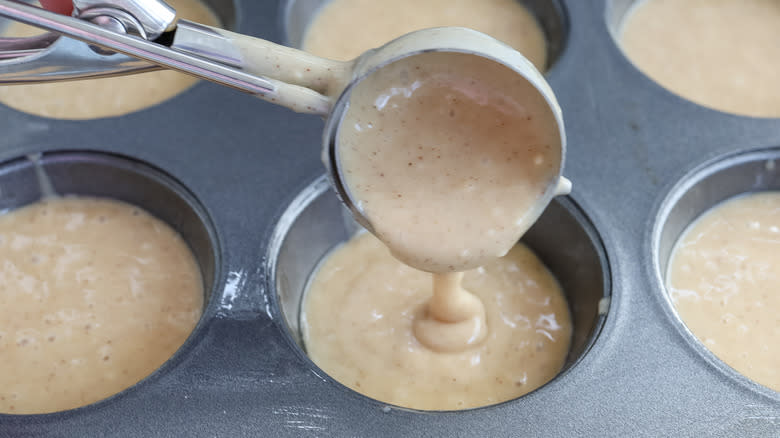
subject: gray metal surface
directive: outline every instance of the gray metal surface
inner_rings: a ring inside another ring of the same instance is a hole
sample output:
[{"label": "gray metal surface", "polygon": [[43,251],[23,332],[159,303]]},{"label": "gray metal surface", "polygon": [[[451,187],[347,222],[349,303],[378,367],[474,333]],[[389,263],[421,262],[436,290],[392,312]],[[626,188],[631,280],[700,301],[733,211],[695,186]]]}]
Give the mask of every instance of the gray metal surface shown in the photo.
[{"label": "gray metal surface", "polygon": [[[215,283],[202,320],[183,348],[159,370],[135,386],[104,401],[68,412],[30,416],[0,415],[0,436],[643,436],[716,436],[775,437],[780,435],[780,395],[740,377],[706,351],[683,329],[664,294],[653,254],[670,218],[677,217],[670,206],[688,186],[686,175],[722,155],[780,146],[780,120],[740,117],[706,109],[667,92],[632,66],[613,42],[607,21],[609,1],[564,1],[569,29],[560,58],[546,75],[564,111],[569,142],[565,174],[575,183],[571,199],[594,226],[609,262],[610,306],[598,339],[581,359],[556,380],[531,394],[496,406],[459,412],[427,413],[386,407],[334,383],[309,363],[288,331],[274,291],[266,258],[278,220],[291,201],[324,171],[319,159],[322,120],[301,115],[206,82],[163,104],[122,117],[83,121],[54,121],[0,108],[0,161],[14,160],[31,152],[82,149],[119,153],[151,164],[172,176],[198,200],[213,226],[217,246]],[[282,42],[281,6],[271,0],[236,0],[237,31]],[[733,190],[733,178],[712,179],[708,191]],[[14,195],[0,170],[0,199],[12,203]],[[780,148],[767,153],[780,157]]]}]

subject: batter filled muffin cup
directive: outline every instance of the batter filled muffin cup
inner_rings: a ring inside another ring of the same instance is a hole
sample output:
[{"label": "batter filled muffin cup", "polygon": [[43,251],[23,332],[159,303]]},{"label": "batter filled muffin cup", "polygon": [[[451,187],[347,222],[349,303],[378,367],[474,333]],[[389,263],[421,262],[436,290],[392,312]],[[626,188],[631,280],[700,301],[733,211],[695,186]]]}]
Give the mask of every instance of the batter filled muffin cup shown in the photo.
[{"label": "batter filled muffin cup", "polygon": [[755,117],[780,117],[780,95],[776,87],[774,60],[780,58],[780,49],[774,42],[777,38],[777,23],[780,18],[780,3],[764,0],[735,0],[719,1],[697,0],[613,0],[608,3],[606,20],[615,42],[635,67],[664,88],[681,97],[708,108],[739,115]]},{"label": "batter filled muffin cup", "polygon": [[129,158],[94,152],[62,151],[22,157],[0,164],[0,210],[0,246],[2,250],[0,301],[5,310],[0,325],[0,347],[4,356],[0,390],[0,414],[40,414],[82,407],[119,393],[158,371],[187,342],[202,317],[214,283],[219,255],[215,232],[204,209],[187,190],[160,170]]},{"label": "batter filled muffin cup", "polygon": [[673,188],[661,206],[653,232],[652,248],[656,272],[664,298],[676,327],[699,353],[727,375],[748,385],[759,391],[771,393],[780,390],[780,365],[776,350],[778,342],[777,316],[778,304],[776,289],[779,263],[776,258],[780,232],[780,175],[777,167],[780,149],[769,149],[729,155],[704,164],[695,169]]},{"label": "batter filled muffin cup", "polygon": [[349,60],[366,50],[373,48],[411,31],[434,27],[449,26],[467,27],[487,34],[508,44],[523,54],[542,72],[550,69],[564,50],[568,29],[568,19],[561,1],[529,0],[469,0],[456,2],[437,0],[420,3],[413,0],[405,0],[401,2],[378,2],[367,0],[288,0],[283,6],[283,25],[287,44],[327,58],[342,60]]},{"label": "batter filled muffin cup", "polygon": [[[557,280],[563,290],[571,317],[572,336],[568,350],[558,375],[565,372],[580,360],[596,340],[609,306],[610,283],[608,262],[596,231],[576,204],[569,199],[560,197],[553,200],[537,222],[523,238],[522,243],[536,255]],[[302,355],[309,353],[304,338],[305,324],[302,307],[313,278],[323,260],[333,249],[361,231],[348,212],[338,200],[324,177],[318,179],[300,193],[283,214],[271,238],[267,260],[269,273],[269,287],[275,290],[275,304],[291,341]],[[309,365],[315,370],[320,368],[308,358]]]}]

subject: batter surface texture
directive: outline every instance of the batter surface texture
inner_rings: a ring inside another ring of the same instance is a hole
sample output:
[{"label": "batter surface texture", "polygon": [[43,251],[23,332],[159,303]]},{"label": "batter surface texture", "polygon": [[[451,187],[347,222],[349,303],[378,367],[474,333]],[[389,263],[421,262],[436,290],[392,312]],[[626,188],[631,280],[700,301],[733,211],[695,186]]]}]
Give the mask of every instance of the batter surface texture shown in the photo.
[{"label": "batter surface texture", "polygon": [[624,20],[620,42],[626,54],[637,67],[670,91],[707,107],[736,114],[759,117],[780,117],[780,89],[777,85],[777,72],[780,67],[780,3],[775,0],[648,0],[639,2]]},{"label": "batter surface texture", "polygon": [[181,237],[166,224],[134,206],[112,200],[68,197],[44,200],[0,216],[0,372],[0,412],[17,414],[51,412],[79,407],[105,398],[138,382],[163,364],[182,345],[202,313],[204,294],[201,275],[193,255]]},{"label": "batter surface texture", "polygon": [[423,314],[432,289],[431,275],[411,268],[394,259],[381,242],[367,232],[358,235],[326,257],[312,279],[303,305],[302,328],[306,349],[312,360],[333,378],[360,393],[387,403],[424,410],[454,410],[494,404],[520,396],[546,383],[560,371],[568,352],[572,328],[566,300],[554,277],[530,250],[519,244],[505,257],[483,267],[465,273],[463,287],[480,298],[485,307],[488,332],[486,339],[476,347],[458,353],[444,353],[431,350],[418,342],[413,333],[413,322]]},{"label": "batter surface texture", "polygon": [[302,46],[304,50],[323,57],[339,60],[351,60],[367,50],[377,47],[406,33],[427,28],[447,26],[467,27],[487,34],[515,48],[533,63],[541,71],[545,70],[547,62],[547,47],[544,32],[534,17],[518,0],[403,0],[387,1],[365,0],[332,0],[325,4],[307,29]]},{"label": "batter surface texture", "polygon": [[667,282],[670,296],[683,322],[703,344],[728,365],[749,378],[776,391],[780,391],[780,295],[777,290],[780,283],[780,192],[766,192],[737,197],[714,207],[689,226],[677,243],[670,262]]}]

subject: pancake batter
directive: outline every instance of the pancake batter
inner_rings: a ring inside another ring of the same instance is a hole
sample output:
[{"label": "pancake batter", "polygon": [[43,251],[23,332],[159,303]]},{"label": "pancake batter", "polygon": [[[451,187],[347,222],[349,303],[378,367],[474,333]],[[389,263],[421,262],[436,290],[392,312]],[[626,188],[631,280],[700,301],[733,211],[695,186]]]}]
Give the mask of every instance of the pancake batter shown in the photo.
[{"label": "pancake batter", "polygon": [[568,352],[572,328],[566,301],[556,280],[531,251],[518,243],[505,257],[465,274],[463,286],[479,298],[486,308],[488,335],[478,346],[456,353],[441,353],[421,345],[413,332],[413,323],[424,315],[431,292],[431,276],[406,266],[393,258],[381,242],[369,233],[362,233],[331,253],[323,262],[312,279],[303,304],[302,329],[307,352],[314,362],[335,379],[358,392],[385,402],[416,409],[435,410],[463,409],[497,403],[520,396],[546,383],[560,371]]},{"label": "pancake batter", "polygon": [[303,40],[302,48],[316,55],[337,60],[350,60],[369,49],[377,47],[406,33],[427,28],[447,26],[467,27],[492,36],[515,48],[527,58],[542,72],[547,66],[546,40],[543,31],[532,14],[516,0],[398,0],[390,2],[371,0],[331,0],[323,6],[309,26]]},{"label": "pancake batter", "polygon": [[667,282],[671,299],[685,324],[703,344],[728,365],[749,378],[776,391],[780,391],[780,355],[777,348],[780,343],[780,296],[777,292],[780,277],[780,192],[765,192],[741,196],[727,201],[711,209],[690,225],[678,240],[670,261]]},{"label": "pancake batter", "polygon": [[134,384],[158,368],[179,348],[195,326],[202,312],[204,293],[199,269],[190,250],[178,234],[167,225],[136,207],[113,200],[69,197],[44,200],[0,216],[0,373],[0,413],[46,413],[79,407],[105,398]]},{"label": "pancake batter", "polygon": [[[167,70],[139,74],[108,78],[38,84],[0,86],[0,102],[13,108],[30,114],[61,119],[89,119],[122,115],[158,104],[175,96],[194,85],[198,79],[185,74]],[[204,4],[196,0],[166,0],[177,12],[178,17],[213,26],[219,26],[219,20]],[[12,20],[2,36],[20,37],[40,34],[41,30]]]},{"label": "pancake batter", "polygon": [[640,2],[624,19],[620,42],[625,53],[638,68],[669,90],[702,105],[723,111],[755,117],[780,117],[780,90],[777,86],[777,72],[780,68],[780,3],[775,0],[649,0]]}]

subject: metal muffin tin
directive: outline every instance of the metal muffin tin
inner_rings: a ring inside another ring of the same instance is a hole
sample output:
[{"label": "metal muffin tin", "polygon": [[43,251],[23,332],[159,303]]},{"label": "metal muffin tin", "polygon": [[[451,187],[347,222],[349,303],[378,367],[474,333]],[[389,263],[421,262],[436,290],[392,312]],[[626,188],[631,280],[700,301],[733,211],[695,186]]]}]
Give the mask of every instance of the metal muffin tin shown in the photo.
[{"label": "metal muffin tin", "polygon": [[[0,436],[638,436],[725,436],[775,437],[780,435],[780,394],[748,380],[724,364],[699,343],[678,318],[663,288],[663,273],[671,246],[683,227],[706,208],[737,192],[780,187],[775,161],[780,159],[780,120],[741,117],[704,108],[669,93],[632,66],[612,38],[631,0],[564,1],[528,1],[552,39],[556,60],[546,75],[563,108],[569,144],[565,175],[575,183],[571,196],[553,202],[526,240],[561,279],[572,306],[576,334],[566,369],[548,384],[523,397],[494,406],[454,412],[422,412],[390,406],[355,393],[328,377],[305,356],[296,333],[299,298],[310,269],[330,246],[356,230],[324,182],[319,155],[323,121],[260,102],[250,96],[204,82],[165,103],[126,116],[84,121],[63,121],[36,117],[0,106],[0,206],[6,210],[37,198],[34,170],[24,156],[39,152],[57,191],[112,196],[140,205],[177,228],[189,243],[201,265],[209,294],[202,318],[182,348],[158,370],[134,386],[98,403],[69,411],[39,415],[0,415]],[[216,10],[240,32],[280,42],[298,43],[302,27],[320,1],[215,0]]]}]

